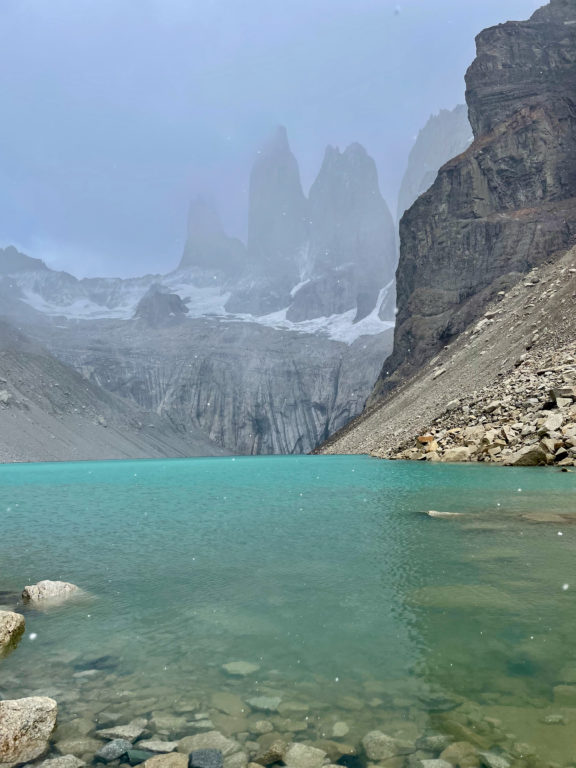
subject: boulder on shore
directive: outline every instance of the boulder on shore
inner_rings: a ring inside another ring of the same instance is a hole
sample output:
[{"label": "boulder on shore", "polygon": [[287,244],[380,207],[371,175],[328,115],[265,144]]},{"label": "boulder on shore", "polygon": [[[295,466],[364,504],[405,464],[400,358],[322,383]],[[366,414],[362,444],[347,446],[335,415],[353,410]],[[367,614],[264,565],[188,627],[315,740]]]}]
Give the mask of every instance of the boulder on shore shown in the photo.
[{"label": "boulder on shore", "polygon": [[45,601],[61,602],[73,596],[77,596],[82,592],[79,587],[71,583],[59,581],[43,580],[34,585],[26,586],[23,591],[22,596],[23,600],[28,601],[37,602],[47,600]]},{"label": "boulder on shore", "polygon": [[30,762],[41,756],[48,748],[49,739],[56,725],[57,709],[57,702],[47,697],[29,697],[20,699],[0,701],[0,768],[12,768],[20,764]]},{"label": "boulder on shore", "polygon": [[0,610],[0,658],[5,655],[13,649],[20,639],[25,629],[25,619],[21,614],[10,611],[6,611]]}]

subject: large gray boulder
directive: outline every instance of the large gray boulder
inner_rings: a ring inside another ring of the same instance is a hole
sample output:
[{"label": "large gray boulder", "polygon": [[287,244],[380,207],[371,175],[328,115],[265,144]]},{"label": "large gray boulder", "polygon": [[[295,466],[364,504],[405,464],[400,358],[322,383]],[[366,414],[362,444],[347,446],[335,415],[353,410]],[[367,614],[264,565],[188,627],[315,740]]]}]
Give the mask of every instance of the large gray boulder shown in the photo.
[{"label": "large gray boulder", "polygon": [[0,610],[0,657],[6,654],[17,644],[25,630],[25,620],[23,615],[10,611],[4,611]]},{"label": "large gray boulder", "polygon": [[43,580],[36,584],[25,587],[22,593],[22,597],[25,601],[38,602],[60,602],[68,599],[73,596],[78,596],[81,592],[79,587],[71,583],[59,581]]},{"label": "large gray boulder", "polygon": [[47,697],[29,697],[15,700],[0,701],[0,768],[8,768],[32,761],[39,757],[47,750],[50,737],[55,727],[57,715],[57,702]]}]

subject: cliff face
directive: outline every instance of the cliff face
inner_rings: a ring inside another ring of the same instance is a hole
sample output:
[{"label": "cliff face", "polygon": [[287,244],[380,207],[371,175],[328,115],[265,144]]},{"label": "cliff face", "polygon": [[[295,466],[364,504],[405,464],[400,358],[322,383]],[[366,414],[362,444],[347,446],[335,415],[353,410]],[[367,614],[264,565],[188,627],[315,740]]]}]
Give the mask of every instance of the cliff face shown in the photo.
[{"label": "cliff face", "polygon": [[[260,316],[286,309],[286,318],[295,323],[354,311],[356,321],[363,319],[375,309],[381,289],[392,281],[396,260],[395,234],[393,220],[379,189],[376,164],[360,144],[352,144],[343,153],[332,147],[327,148],[322,166],[307,199],[302,190],[297,162],[290,149],[285,129],[280,127],[258,156],[252,170],[250,184],[249,228],[246,271],[242,274],[226,304],[226,311]],[[381,319],[392,320],[394,314],[389,312]]]},{"label": "cliff face", "polygon": [[200,455],[220,455],[225,452],[213,443],[198,429],[179,430],[167,419],[141,409],[134,403],[118,397],[84,378],[69,366],[64,364],[5,321],[0,321],[0,461],[96,460],[100,459]]},{"label": "cliff face", "polygon": [[157,415],[180,428],[184,440],[199,433],[223,448],[238,454],[306,453],[361,411],[382,360],[390,350],[391,333],[363,336],[350,345],[329,339],[325,336],[284,331],[247,322],[222,322],[215,318],[202,318],[142,328],[140,320],[73,323],[61,326],[57,335],[50,327],[35,330],[39,337],[57,357],[73,367],[93,383],[148,413]]},{"label": "cliff face", "polygon": [[458,105],[452,110],[443,109],[436,115],[431,116],[424,127],[420,131],[409,156],[406,171],[403,178],[398,198],[397,216],[399,221],[405,211],[410,208],[417,198],[432,185],[440,168],[449,160],[465,151],[472,141],[472,131],[468,118],[466,105]]},{"label": "cliff face", "polygon": [[414,371],[464,329],[500,291],[518,280],[519,276],[548,259],[567,250],[576,240],[576,6],[573,0],[552,0],[551,4],[536,12],[528,22],[511,22],[483,31],[477,38],[477,57],[466,74],[467,100],[474,139],[470,148],[442,167],[433,186],[404,214],[400,224],[401,252],[397,275],[398,314],[393,354],[386,364],[374,392],[376,399]]}]

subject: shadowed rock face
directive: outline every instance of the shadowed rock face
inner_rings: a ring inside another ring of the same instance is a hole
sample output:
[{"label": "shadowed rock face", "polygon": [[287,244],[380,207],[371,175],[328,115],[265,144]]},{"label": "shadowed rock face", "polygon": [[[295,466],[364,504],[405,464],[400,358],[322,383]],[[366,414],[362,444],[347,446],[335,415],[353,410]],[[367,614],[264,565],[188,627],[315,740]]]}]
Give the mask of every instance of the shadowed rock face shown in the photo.
[{"label": "shadowed rock face", "polygon": [[143,320],[148,325],[152,327],[158,327],[173,324],[179,322],[185,317],[188,312],[186,305],[182,299],[177,294],[166,291],[159,284],[153,284],[137,305],[134,317]]},{"label": "shadowed rock face", "polygon": [[240,240],[228,236],[223,230],[218,213],[215,208],[199,197],[191,204],[188,222],[188,235],[179,269],[185,269],[193,267],[203,270],[221,271],[227,276],[235,277],[246,265],[246,249]]},{"label": "shadowed rock face", "polygon": [[297,321],[334,314],[356,309],[358,321],[374,309],[380,288],[392,279],[395,266],[395,237],[393,221],[387,206],[380,193],[376,165],[360,144],[352,144],[342,153],[337,149],[329,146],[326,151],[323,164],[309,194],[310,236],[308,255],[309,283],[297,292],[287,318]]},{"label": "shadowed rock face", "polygon": [[447,161],[466,150],[472,140],[472,130],[468,119],[467,106],[459,105],[452,110],[443,109],[436,115],[431,116],[424,127],[420,131],[409,156],[407,167],[399,192],[397,214],[399,220],[405,211],[410,208],[417,198],[432,185],[439,170]]},{"label": "shadowed rock face", "polygon": [[570,248],[576,238],[576,4],[564,0],[555,0],[524,22],[510,22],[484,31],[477,37],[477,57],[467,72],[467,103],[475,140],[468,150],[442,167],[434,184],[404,215],[400,224],[401,251],[397,277],[398,311],[394,352],[376,386],[374,396],[380,396],[413,371],[478,317],[488,301],[534,266]]}]

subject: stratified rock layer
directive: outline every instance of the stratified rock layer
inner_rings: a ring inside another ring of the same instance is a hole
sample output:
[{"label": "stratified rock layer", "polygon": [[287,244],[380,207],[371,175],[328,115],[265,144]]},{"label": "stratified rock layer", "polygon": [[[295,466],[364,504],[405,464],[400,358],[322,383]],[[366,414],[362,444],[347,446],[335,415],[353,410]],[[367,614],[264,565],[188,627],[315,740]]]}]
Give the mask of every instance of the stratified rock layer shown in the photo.
[{"label": "stratified rock layer", "polygon": [[570,0],[554,0],[526,22],[509,22],[483,31],[477,38],[477,57],[467,72],[467,103],[475,140],[468,150],[442,167],[433,186],[405,213],[400,224],[401,252],[397,276],[398,311],[394,350],[375,388],[375,398],[392,388],[470,325],[499,291],[515,283],[524,272],[567,250],[576,239],[576,5]]}]

